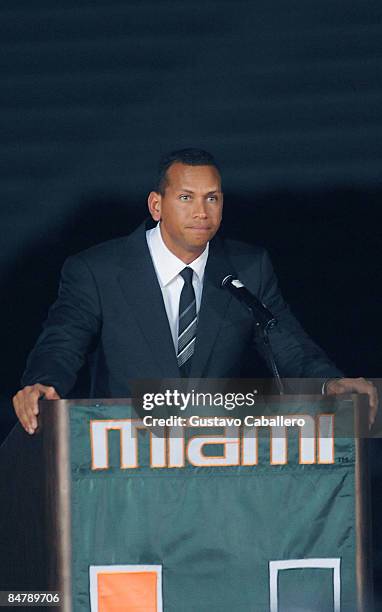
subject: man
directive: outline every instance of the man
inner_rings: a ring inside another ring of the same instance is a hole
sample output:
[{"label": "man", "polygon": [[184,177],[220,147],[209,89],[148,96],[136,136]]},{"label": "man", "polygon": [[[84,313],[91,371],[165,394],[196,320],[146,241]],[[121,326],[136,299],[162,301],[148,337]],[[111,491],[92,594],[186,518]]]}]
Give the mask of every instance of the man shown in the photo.
[{"label": "man", "polygon": [[326,394],[352,392],[367,393],[374,413],[377,406],[376,389],[363,378],[347,379],[305,333],[290,312],[279,291],[269,258],[264,250],[233,241],[222,241],[214,237],[221,223],[223,203],[220,174],[212,155],[198,149],[183,149],[162,158],[157,189],[149,194],[148,205],[152,219],[159,224],[151,231],[141,226],[128,237],[107,242],[68,258],[63,267],[58,299],[51,308],[42,333],[29,357],[22,381],[23,387],[13,398],[15,411],[23,427],[31,434],[37,429],[38,398],[57,399],[66,395],[74,385],[77,373],[88,354],[92,372],[91,395],[95,397],[129,397],[128,379],[147,378],[175,378],[181,376],[221,378],[256,376],[253,319],[245,307],[221,287],[221,280],[232,272],[274,313],[279,325],[270,333],[270,341],[281,376],[319,378],[326,380]]}]

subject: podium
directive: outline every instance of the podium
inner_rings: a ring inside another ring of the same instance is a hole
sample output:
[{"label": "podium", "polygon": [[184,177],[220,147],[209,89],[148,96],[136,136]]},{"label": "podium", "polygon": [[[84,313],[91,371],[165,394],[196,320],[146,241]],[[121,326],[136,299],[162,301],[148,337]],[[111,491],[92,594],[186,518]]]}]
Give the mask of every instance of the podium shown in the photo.
[{"label": "podium", "polygon": [[[60,611],[67,612],[110,612],[115,610],[155,612],[291,612],[303,611],[368,612],[372,611],[367,459],[364,439],[358,436],[360,423],[366,412],[365,397],[352,395],[334,398],[304,395],[259,398],[256,416],[246,411],[225,414],[225,425],[201,426],[202,409],[192,426],[186,414],[178,414],[186,423],[174,420],[163,425],[149,423],[156,414],[136,409],[129,399],[40,401],[39,432],[30,437],[17,424],[0,448],[0,470],[1,504],[0,591],[61,591]],[[254,420],[261,414],[265,419],[288,418],[304,419],[304,427],[289,426],[279,419],[259,427]],[[337,427],[345,413],[346,426]]]}]

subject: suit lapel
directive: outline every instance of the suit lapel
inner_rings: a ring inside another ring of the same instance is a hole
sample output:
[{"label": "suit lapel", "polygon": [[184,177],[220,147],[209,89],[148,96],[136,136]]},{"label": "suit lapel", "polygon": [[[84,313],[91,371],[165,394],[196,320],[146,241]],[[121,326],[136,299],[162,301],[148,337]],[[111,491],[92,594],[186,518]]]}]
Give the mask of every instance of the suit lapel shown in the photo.
[{"label": "suit lapel", "polygon": [[132,234],[126,240],[125,250],[121,259],[119,278],[120,285],[126,299],[149,346],[150,352],[148,359],[154,358],[158,367],[158,376],[179,378],[179,372],[170,328],[161,291],[146,241],[145,232],[146,228],[144,223]]},{"label": "suit lapel", "polygon": [[197,330],[197,335],[194,354],[192,360],[190,378],[197,378],[202,377],[215,342],[227,312],[227,309],[232,297],[228,291],[224,291],[221,287],[221,282],[226,275],[232,273],[232,265],[225,254],[220,240],[216,237],[210,244],[209,254],[205,272],[202,297]]},{"label": "suit lapel", "polygon": [[[119,282],[125,297],[149,346],[150,354],[147,359],[155,358],[158,368],[158,376],[169,378],[179,378],[179,372],[170,328],[161,291],[145,238],[146,225],[142,224],[127,238],[120,264]],[[217,337],[227,312],[232,296],[221,288],[221,281],[227,274],[232,273],[232,265],[225,254],[220,240],[216,237],[210,244],[209,255],[205,271],[201,306],[199,313],[196,344],[192,362],[190,377],[195,378],[202,377],[213,349]]]}]

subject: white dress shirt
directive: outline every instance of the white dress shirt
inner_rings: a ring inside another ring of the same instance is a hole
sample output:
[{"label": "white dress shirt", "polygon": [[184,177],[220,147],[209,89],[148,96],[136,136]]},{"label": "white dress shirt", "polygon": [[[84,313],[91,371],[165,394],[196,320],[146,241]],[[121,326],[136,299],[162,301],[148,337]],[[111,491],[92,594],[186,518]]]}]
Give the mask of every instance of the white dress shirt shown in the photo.
[{"label": "white dress shirt", "polygon": [[[184,284],[184,281],[180,274],[183,269],[188,266],[194,271],[192,284],[194,289],[196,301],[196,309],[198,314],[200,307],[202,294],[204,274],[209,248],[208,243],[202,254],[190,264],[186,264],[170,251],[163,241],[160,229],[160,222],[156,227],[146,232],[146,237],[148,246],[161,290],[175,349],[177,353],[178,337],[178,323],[180,295]],[[155,325],[155,317],[153,321]]]}]

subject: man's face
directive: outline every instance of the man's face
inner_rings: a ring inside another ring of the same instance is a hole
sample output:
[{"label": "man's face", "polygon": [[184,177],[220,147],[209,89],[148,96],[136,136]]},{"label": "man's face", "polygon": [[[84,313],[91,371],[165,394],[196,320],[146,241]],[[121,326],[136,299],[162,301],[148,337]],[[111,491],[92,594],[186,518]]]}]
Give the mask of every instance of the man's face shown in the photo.
[{"label": "man's face", "polygon": [[150,192],[148,200],[149,210],[154,220],[161,221],[161,233],[166,246],[179,258],[186,263],[190,263],[201,254],[220,226],[222,215],[223,197],[220,176],[216,168],[212,166],[192,166],[176,162],[170,166],[166,174],[167,180],[164,195],[154,192]]}]

